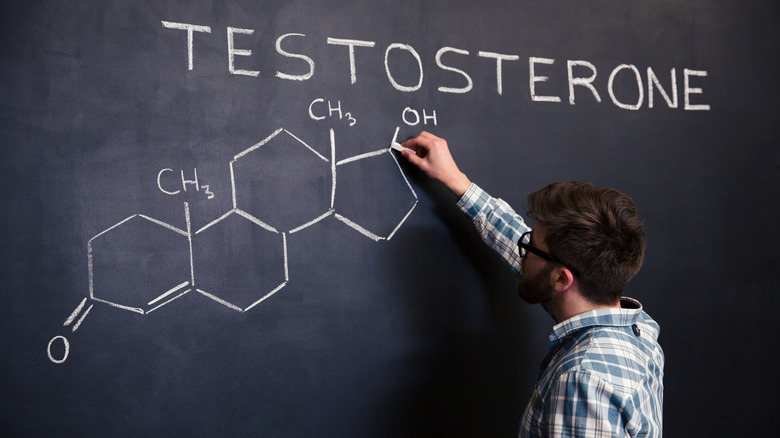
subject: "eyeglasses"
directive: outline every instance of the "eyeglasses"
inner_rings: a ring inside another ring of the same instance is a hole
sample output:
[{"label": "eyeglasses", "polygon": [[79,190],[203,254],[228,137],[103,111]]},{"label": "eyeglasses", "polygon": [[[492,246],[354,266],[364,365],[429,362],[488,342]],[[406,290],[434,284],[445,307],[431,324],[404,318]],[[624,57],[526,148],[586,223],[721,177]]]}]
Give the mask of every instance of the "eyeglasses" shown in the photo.
[{"label": "eyeglasses", "polygon": [[564,263],[556,257],[535,247],[530,244],[531,235],[531,231],[523,233],[517,243],[519,247],[519,253],[521,258],[525,258],[529,251],[545,260],[560,264],[568,269],[576,276],[578,276],[578,272]]}]

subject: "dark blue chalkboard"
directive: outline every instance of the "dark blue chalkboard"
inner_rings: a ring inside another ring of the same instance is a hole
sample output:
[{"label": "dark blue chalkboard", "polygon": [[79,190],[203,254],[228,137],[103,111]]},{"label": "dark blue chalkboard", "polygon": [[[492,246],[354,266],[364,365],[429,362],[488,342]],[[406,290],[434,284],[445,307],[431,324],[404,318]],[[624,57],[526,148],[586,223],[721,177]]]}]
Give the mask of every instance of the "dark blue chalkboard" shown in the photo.
[{"label": "dark blue chalkboard", "polygon": [[552,321],[541,308],[526,306],[516,297],[514,276],[480,240],[447,191],[407,165],[389,145],[427,130],[446,138],[460,167],[477,183],[522,211],[526,194],[552,181],[585,180],[632,195],[649,232],[645,266],[627,289],[662,326],[661,341],[667,355],[664,429],[669,436],[759,436],[776,429],[771,373],[779,365],[771,345],[779,235],[778,81],[779,11],[775,1],[731,2],[723,0],[676,2],[499,2],[132,1],[6,2],[0,7],[0,206],[0,402],[0,432],[5,436],[485,437],[514,436],[547,346]]}]

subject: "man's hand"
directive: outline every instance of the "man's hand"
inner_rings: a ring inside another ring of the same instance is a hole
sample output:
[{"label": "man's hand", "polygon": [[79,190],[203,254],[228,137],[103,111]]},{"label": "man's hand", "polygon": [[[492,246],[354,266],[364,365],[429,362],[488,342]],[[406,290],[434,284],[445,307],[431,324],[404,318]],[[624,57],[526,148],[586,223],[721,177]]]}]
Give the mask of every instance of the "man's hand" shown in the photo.
[{"label": "man's hand", "polygon": [[427,132],[423,131],[415,138],[403,142],[402,146],[417,152],[405,151],[401,153],[407,160],[422,170],[426,175],[442,183],[452,191],[456,196],[461,197],[467,190],[471,183],[467,176],[459,170],[451,155],[445,140]]}]

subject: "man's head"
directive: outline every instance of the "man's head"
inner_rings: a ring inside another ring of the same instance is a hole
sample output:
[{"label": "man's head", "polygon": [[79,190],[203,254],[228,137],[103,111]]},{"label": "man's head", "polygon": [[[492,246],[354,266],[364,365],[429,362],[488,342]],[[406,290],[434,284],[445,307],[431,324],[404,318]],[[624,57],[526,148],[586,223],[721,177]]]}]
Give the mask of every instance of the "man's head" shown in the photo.
[{"label": "man's head", "polygon": [[553,183],[528,195],[528,215],[545,228],[544,242],[549,252],[560,260],[562,264],[575,272],[581,294],[590,301],[597,304],[613,304],[618,301],[626,284],[638,272],[643,260],[645,245],[645,230],[631,198],[615,189],[599,188],[585,182]]}]

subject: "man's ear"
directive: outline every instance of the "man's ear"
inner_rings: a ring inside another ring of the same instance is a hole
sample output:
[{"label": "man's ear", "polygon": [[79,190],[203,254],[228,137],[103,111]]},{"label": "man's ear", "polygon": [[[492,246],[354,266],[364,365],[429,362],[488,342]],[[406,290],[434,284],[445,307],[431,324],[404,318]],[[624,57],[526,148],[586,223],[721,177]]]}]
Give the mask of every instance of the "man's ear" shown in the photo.
[{"label": "man's ear", "polygon": [[574,286],[575,278],[571,271],[567,267],[559,266],[552,270],[551,273],[553,285],[554,290],[560,292],[565,291]]}]

